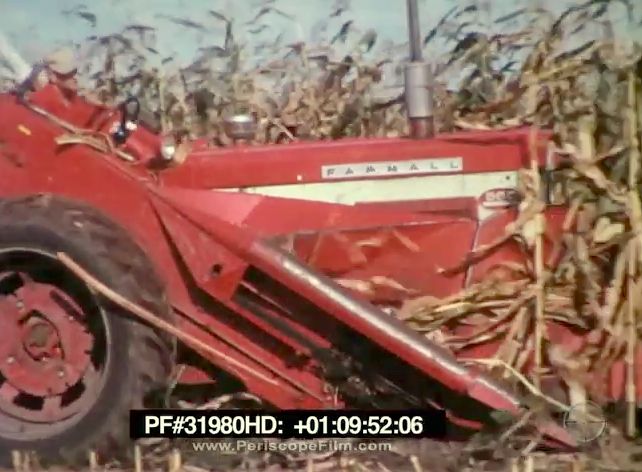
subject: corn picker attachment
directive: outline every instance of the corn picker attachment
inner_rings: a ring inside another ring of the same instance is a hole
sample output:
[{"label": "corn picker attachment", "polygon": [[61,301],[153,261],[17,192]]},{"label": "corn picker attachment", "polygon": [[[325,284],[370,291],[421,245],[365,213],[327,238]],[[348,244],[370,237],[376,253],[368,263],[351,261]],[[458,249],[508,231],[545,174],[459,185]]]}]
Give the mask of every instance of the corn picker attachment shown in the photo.
[{"label": "corn picker attachment", "polygon": [[[406,84],[413,139],[351,139],[329,143],[301,142],[284,145],[252,146],[253,120],[239,116],[229,122],[228,132],[241,143],[221,150],[204,141],[175,143],[153,132],[138,118],[139,104],[132,98],[117,109],[94,105],[55,82],[29,92],[0,95],[0,458],[15,449],[35,450],[44,456],[74,458],[91,448],[108,455],[127,439],[127,411],[141,407],[147,394],[166,384],[176,365],[181,364],[179,383],[212,384],[214,389],[248,390],[273,408],[396,408],[437,406],[446,410],[454,430],[476,430],[494,422],[492,412],[501,409],[517,416],[529,408],[513,383],[497,380],[463,359],[491,359],[501,344],[495,337],[453,353],[439,344],[439,328],[428,337],[394,316],[405,301],[423,296],[446,297],[483,279],[498,264],[523,260],[518,243],[508,240],[482,259],[453,274],[441,268],[456,267],[470,254],[499,239],[518,214],[517,173],[534,159],[545,182],[555,162],[547,147],[548,135],[526,129],[433,136],[430,73],[414,41]],[[552,418],[537,424],[548,446],[561,448],[575,447],[574,439]],[[550,206],[546,213],[545,252],[550,253],[561,234],[566,207]],[[582,345],[583,334],[551,321],[548,335],[561,345]],[[624,376],[621,362],[608,374],[607,402],[618,402],[623,395]],[[562,381],[543,377],[541,389],[551,396]],[[418,37],[415,2],[410,1],[411,38]],[[534,368],[531,360],[521,365],[524,373]]]}]

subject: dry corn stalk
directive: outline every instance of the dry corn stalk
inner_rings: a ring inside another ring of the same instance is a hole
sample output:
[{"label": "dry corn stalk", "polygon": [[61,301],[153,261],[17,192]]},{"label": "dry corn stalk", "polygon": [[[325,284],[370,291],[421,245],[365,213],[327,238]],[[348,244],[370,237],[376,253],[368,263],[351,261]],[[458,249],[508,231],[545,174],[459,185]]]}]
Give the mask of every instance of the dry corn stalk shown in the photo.
[{"label": "dry corn stalk", "polygon": [[[537,386],[541,372],[555,373],[565,380],[571,399],[577,402],[605,395],[606,373],[615,362],[624,362],[626,369],[625,399],[628,405],[629,433],[633,432],[636,360],[639,342],[637,314],[642,306],[640,272],[641,254],[638,237],[642,229],[639,189],[640,130],[637,121],[642,109],[637,101],[641,60],[639,49],[619,58],[619,62],[587,57],[563,67],[544,56],[535,70],[524,73],[522,83],[530,90],[555,90],[555,95],[526,93],[526,108],[538,115],[524,122],[553,123],[558,144],[556,152],[568,159],[567,194],[572,202],[564,227],[565,235],[545,264],[541,257],[543,226],[539,219],[542,209],[536,165],[522,173],[522,192],[524,197],[519,218],[496,243],[476,250],[457,267],[444,269],[444,273],[461,271],[482,259],[494,248],[518,236],[532,256],[533,271],[527,265],[512,273],[518,281],[497,283],[492,272],[480,283],[444,300],[423,297],[407,302],[398,315],[420,331],[429,333],[447,324],[474,325],[473,335],[444,337],[444,342],[454,351],[501,336],[503,340],[494,359],[510,366],[523,367],[531,355],[535,365],[533,380]],[[589,343],[578,351],[570,352],[546,340],[545,321],[555,321],[584,331]],[[477,127],[492,128],[493,117],[487,106],[479,106]],[[601,58],[612,44],[596,42],[586,49]],[[591,76],[599,82],[594,90],[581,81]],[[535,306],[533,326],[527,323],[531,300]],[[622,110],[626,110],[626,120],[617,119]],[[506,303],[511,297],[515,305],[508,310]],[[515,117],[515,109],[505,116]],[[595,75],[598,68],[605,68],[599,75]]]},{"label": "dry corn stalk", "polygon": [[[538,389],[541,388],[540,376],[542,372],[543,368],[542,356],[543,352],[543,343],[545,335],[545,317],[544,313],[545,307],[545,283],[543,245],[543,235],[545,231],[545,219],[543,213],[540,212],[534,215],[533,220],[535,227],[534,259],[535,275],[535,289],[536,293],[535,302],[535,339],[534,343],[535,355],[535,363],[533,375],[535,385]],[[531,172],[534,183],[533,188],[533,198],[540,202],[542,191],[538,167],[536,144],[535,137],[534,131],[531,135]]]},{"label": "dry corn stalk", "polygon": [[640,250],[639,239],[642,235],[642,216],[640,195],[638,191],[638,176],[640,169],[640,153],[638,135],[639,131],[637,120],[637,79],[631,69],[627,74],[627,124],[625,136],[627,142],[629,154],[629,171],[628,180],[630,203],[631,208],[636,208],[631,213],[630,217],[636,217],[631,223],[634,233],[634,237],[628,246],[629,255],[628,264],[628,276],[627,331],[626,367],[627,379],[626,390],[627,412],[627,434],[631,437],[636,436],[636,412],[637,406],[635,377],[636,379],[636,368],[635,357],[638,346],[638,339],[636,313],[638,309],[633,302],[633,297],[636,287],[636,278],[639,272],[638,262]]}]

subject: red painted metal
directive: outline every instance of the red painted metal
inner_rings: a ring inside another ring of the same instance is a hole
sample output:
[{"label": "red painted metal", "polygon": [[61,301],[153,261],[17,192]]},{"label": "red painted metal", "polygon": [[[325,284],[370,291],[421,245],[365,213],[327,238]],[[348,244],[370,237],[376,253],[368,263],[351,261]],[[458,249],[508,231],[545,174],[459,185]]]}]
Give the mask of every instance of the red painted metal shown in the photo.
[{"label": "red painted metal", "polygon": [[[0,412],[30,421],[36,424],[54,422],[67,418],[81,407],[83,400],[92,395],[92,387],[97,379],[90,357],[94,339],[83,324],[83,310],[66,294],[55,286],[34,282],[25,272],[6,273],[0,274],[0,281],[18,276],[22,283],[13,291],[0,296],[0,366]],[[63,402],[64,396],[81,381],[85,387],[81,395]],[[18,401],[22,394],[38,401],[34,404],[24,404]]]},{"label": "red painted metal", "polygon": [[[516,170],[528,164],[531,130],[443,135],[430,140],[390,139],[355,139],[333,142],[215,148],[200,140],[183,164],[161,170],[154,163],[159,154],[160,138],[140,126],[121,149],[135,157],[134,164],[82,145],[57,146],[54,139],[66,131],[11,95],[0,96],[0,197],[6,197],[45,192],[80,200],[100,209],[121,225],[145,250],[166,285],[180,328],[262,375],[263,379],[224,361],[209,359],[219,368],[243,382],[247,389],[278,408],[331,408],[352,406],[348,397],[337,396],[324,371],[326,353],[354,348],[359,338],[381,358],[366,367],[369,371],[385,370],[392,375],[406,368],[409,378],[433,381],[490,407],[515,410],[520,402],[508,390],[458,362],[455,357],[374,306],[397,306],[409,297],[419,295],[448,296],[483,276],[496,262],[523,258],[517,247],[508,245],[470,270],[448,276],[439,269],[456,266],[469,251],[496,238],[515,217],[514,209],[498,209],[492,218],[480,219],[477,199],[469,197],[346,205],[248,194],[229,190],[239,187],[323,182],[322,166],[461,157],[465,174]],[[119,117],[105,109],[99,109],[78,98],[64,101],[51,86],[29,96],[30,103],[78,127],[108,132]],[[564,212],[551,212],[550,238],[554,242]],[[546,133],[539,133],[540,164],[546,164]],[[470,355],[491,355],[498,345],[489,343]],[[185,380],[202,382],[202,372],[191,369]],[[549,431],[561,442],[572,442],[561,431]],[[616,386],[624,377],[616,372],[610,385]],[[571,336],[559,329],[560,337]],[[622,393],[613,386],[611,393]]]},{"label": "red painted metal", "polygon": [[[203,148],[196,150],[185,164],[164,172],[160,179],[164,184],[197,189],[206,189],[318,182],[322,181],[320,169],[322,165],[345,164],[364,162],[379,162],[459,156],[464,158],[464,167],[468,173],[514,170],[527,165],[530,130],[517,130],[509,132],[472,133],[461,135],[443,135],[431,140],[395,139],[351,139],[329,142],[295,143],[287,145],[268,145],[259,147]],[[541,146],[539,158],[543,164],[546,158],[546,148]],[[347,181],[355,179],[343,178]]]},{"label": "red painted metal", "polygon": [[54,287],[29,281],[10,296],[0,297],[0,304],[2,312],[2,343],[0,347],[0,358],[12,361],[0,363],[0,371],[5,379],[20,391],[41,397],[61,394],[81,378],[90,361],[89,354],[93,339],[75,318],[81,311],[69,297]]}]

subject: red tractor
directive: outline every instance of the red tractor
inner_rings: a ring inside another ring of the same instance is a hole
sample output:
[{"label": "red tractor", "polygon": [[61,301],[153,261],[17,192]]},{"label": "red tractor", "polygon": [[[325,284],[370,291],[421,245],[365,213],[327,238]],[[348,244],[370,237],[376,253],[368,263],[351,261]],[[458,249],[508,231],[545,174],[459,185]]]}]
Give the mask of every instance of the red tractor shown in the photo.
[{"label": "red tractor", "polygon": [[[465,366],[448,351],[393,317],[387,310],[416,295],[447,296],[481,279],[494,263],[524,257],[510,242],[465,272],[446,276],[438,269],[457,265],[472,250],[496,239],[516,216],[515,199],[518,171],[529,164],[529,130],[432,135],[432,103],[426,89],[431,77],[415,47],[407,70],[406,95],[413,137],[401,139],[354,139],[259,146],[243,144],[223,149],[198,141],[185,155],[137,119],[138,104],[134,98],[114,109],[96,106],[52,83],[36,91],[0,95],[0,459],[7,459],[10,450],[34,450],[46,457],[78,458],[90,448],[109,455],[128,440],[128,410],[142,407],[147,394],[167,384],[176,364],[183,364],[179,381],[186,384],[218,384],[223,388],[249,391],[272,408],[400,408],[436,405],[447,410],[452,423],[474,430],[491,421],[493,409],[518,413],[526,406],[516,394],[485,374]],[[575,442],[558,424],[541,424],[550,445],[573,446]],[[559,235],[565,208],[551,206],[547,211],[549,240]],[[70,268],[69,260],[127,302],[118,304]],[[368,291],[345,288],[346,281],[395,280],[404,290],[380,284]],[[239,116],[228,124],[234,138],[247,138],[253,124]],[[542,176],[547,177],[550,161],[545,134],[538,136]],[[466,357],[490,357],[498,345],[494,341],[467,351]],[[613,378],[612,399],[622,397],[622,369]],[[576,335],[559,327],[559,338],[574,343]],[[411,20],[411,39],[419,34],[416,22]],[[414,2],[410,1],[410,19],[417,19]]]}]

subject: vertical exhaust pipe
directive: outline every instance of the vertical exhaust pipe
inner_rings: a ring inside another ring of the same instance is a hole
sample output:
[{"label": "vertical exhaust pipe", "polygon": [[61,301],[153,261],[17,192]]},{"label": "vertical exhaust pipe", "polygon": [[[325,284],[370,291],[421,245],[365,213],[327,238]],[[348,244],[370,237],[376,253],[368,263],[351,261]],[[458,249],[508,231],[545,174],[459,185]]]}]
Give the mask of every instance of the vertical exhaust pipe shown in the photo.
[{"label": "vertical exhaust pipe", "polygon": [[422,44],[420,30],[418,4],[417,0],[407,0],[407,9],[409,34],[410,56],[409,61],[405,68],[405,99],[410,128],[410,136],[415,139],[425,139],[435,136],[433,109],[432,71],[429,65],[423,61]]}]

